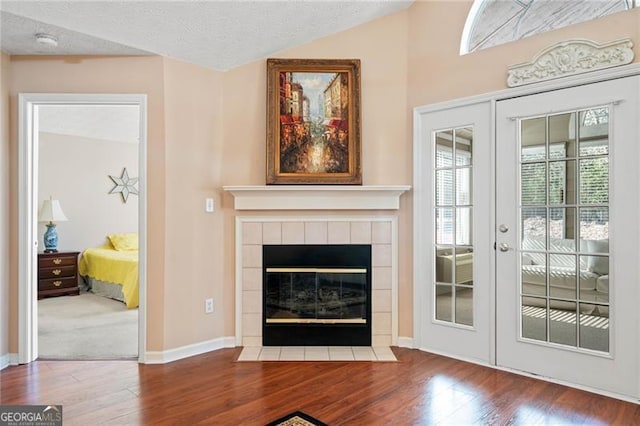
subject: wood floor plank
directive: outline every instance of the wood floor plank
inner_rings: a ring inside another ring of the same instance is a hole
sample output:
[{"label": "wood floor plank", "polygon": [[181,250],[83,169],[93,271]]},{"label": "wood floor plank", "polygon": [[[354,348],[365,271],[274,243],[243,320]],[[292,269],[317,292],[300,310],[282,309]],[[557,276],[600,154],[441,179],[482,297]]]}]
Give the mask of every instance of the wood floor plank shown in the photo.
[{"label": "wood floor plank", "polygon": [[26,365],[9,367],[0,372],[0,404],[62,404],[65,425],[109,424],[126,425],[181,425],[190,424],[237,425],[263,425],[292,411],[301,410],[331,425],[498,424],[502,425],[540,423],[624,425],[640,424],[640,406],[630,403],[543,381],[415,350],[392,348],[399,361],[392,363],[362,362],[236,362],[241,348],[221,350],[162,365],[140,365],[133,361],[39,361]]}]

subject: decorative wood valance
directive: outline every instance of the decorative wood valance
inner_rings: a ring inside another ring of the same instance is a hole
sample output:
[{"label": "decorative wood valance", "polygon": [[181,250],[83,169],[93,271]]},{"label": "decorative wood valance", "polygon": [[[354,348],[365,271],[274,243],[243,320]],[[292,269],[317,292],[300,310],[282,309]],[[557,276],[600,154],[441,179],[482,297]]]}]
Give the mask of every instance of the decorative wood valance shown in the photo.
[{"label": "decorative wood valance", "polygon": [[598,44],[592,41],[584,39],[575,39],[559,43],[545,49],[536,55],[531,62],[509,66],[507,83],[508,87],[514,87],[602,69],[628,64],[632,62],[634,57],[632,39],[624,39],[602,44]]}]

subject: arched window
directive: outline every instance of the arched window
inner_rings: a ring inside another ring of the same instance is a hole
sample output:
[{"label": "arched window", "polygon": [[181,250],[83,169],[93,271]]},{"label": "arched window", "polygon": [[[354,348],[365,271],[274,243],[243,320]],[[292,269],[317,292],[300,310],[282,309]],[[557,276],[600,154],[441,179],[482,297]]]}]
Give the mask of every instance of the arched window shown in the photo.
[{"label": "arched window", "polygon": [[468,16],[462,35],[460,51],[461,55],[508,42],[518,40],[533,35],[601,17],[614,13],[627,10],[640,5],[640,0],[609,0],[587,1],[563,0],[475,0]]}]

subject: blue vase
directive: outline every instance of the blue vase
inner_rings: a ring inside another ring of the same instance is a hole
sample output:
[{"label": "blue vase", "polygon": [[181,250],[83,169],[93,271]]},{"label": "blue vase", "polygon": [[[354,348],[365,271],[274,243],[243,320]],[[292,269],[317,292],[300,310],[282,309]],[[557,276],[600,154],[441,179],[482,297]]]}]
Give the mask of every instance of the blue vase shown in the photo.
[{"label": "blue vase", "polygon": [[55,224],[50,222],[49,224],[46,224],[47,229],[44,236],[45,253],[57,252],[58,236]]}]

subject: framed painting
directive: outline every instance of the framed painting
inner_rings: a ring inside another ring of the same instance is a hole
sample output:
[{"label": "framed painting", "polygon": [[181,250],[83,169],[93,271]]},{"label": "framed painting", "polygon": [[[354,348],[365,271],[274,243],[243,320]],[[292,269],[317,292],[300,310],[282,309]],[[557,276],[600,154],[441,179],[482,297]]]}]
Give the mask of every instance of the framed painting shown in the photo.
[{"label": "framed painting", "polygon": [[273,59],[267,59],[267,184],[341,184],[362,185],[360,126],[360,61],[355,59]]}]

